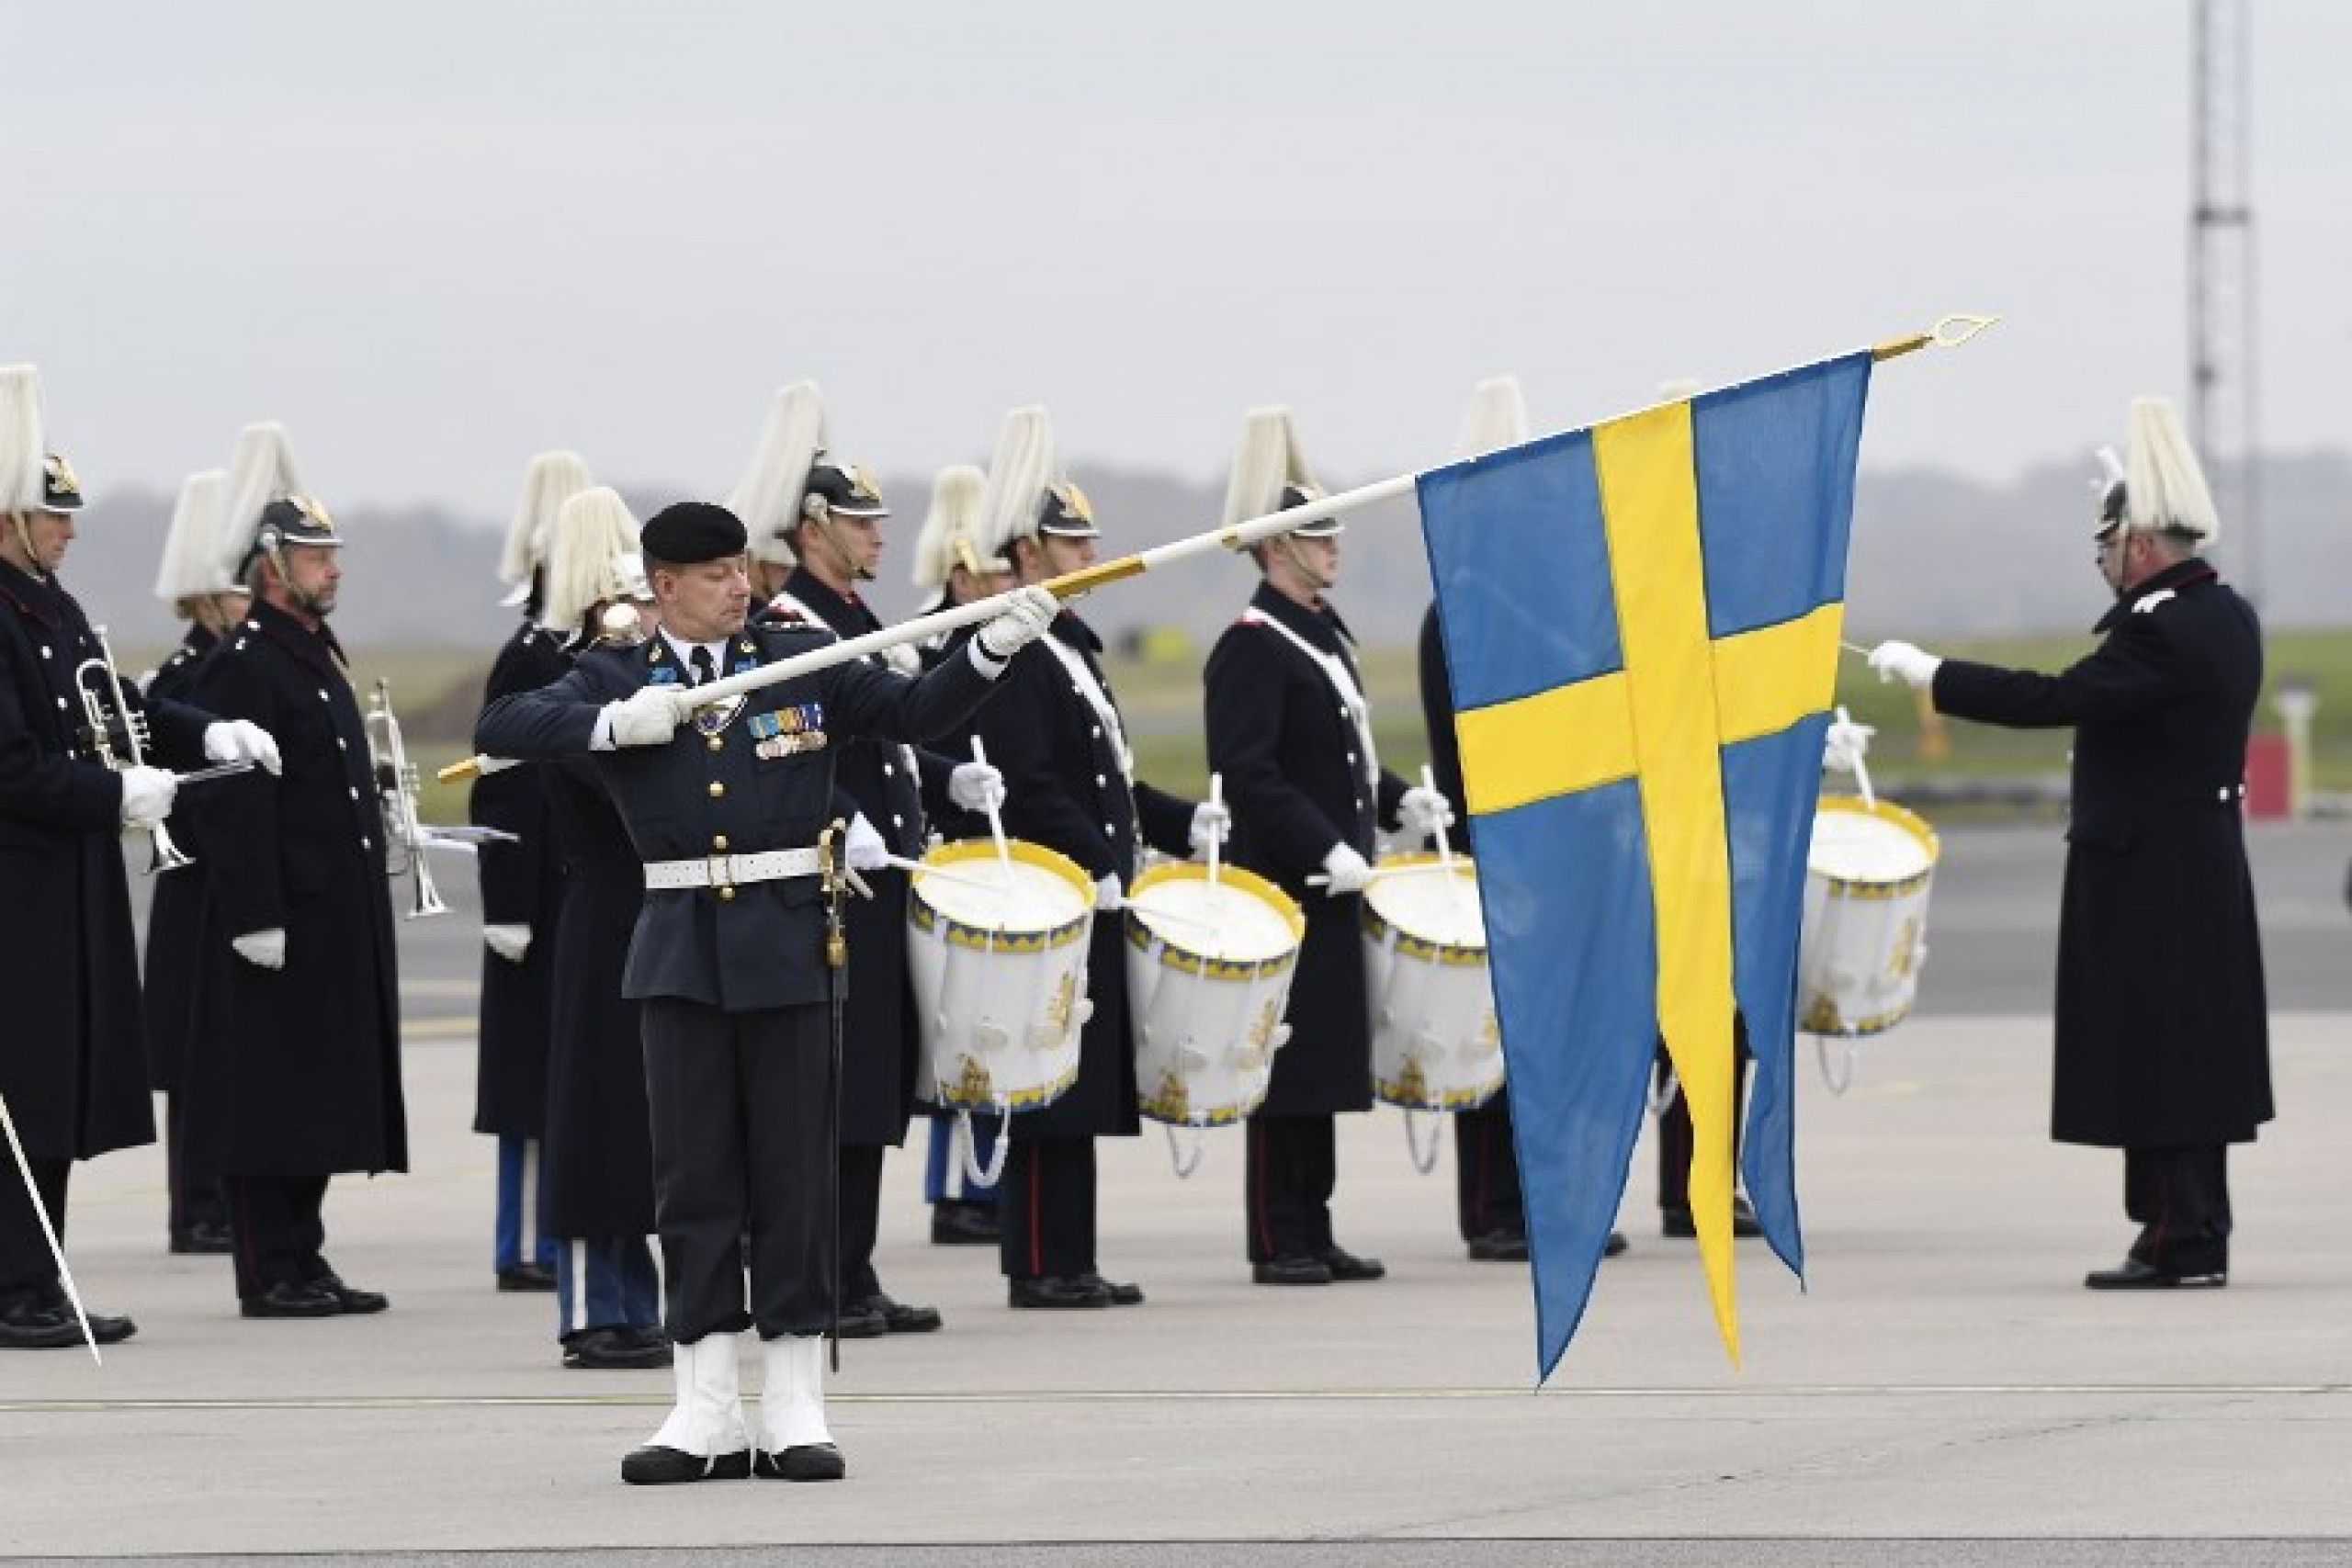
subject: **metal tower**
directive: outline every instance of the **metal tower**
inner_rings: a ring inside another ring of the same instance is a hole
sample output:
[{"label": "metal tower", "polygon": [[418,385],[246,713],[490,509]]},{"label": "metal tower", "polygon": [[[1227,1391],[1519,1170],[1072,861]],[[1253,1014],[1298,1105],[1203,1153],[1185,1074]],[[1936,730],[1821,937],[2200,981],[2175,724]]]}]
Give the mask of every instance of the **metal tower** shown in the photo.
[{"label": "metal tower", "polygon": [[2192,201],[2189,241],[2190,420],[2192,438],[2203,461],[2228,540],[2233,536],[2237,579],[2251,600],[2262,599],[2256,460],[2257,364],[2256,253],[2248,170],[2248,0],[2192,0]]}]

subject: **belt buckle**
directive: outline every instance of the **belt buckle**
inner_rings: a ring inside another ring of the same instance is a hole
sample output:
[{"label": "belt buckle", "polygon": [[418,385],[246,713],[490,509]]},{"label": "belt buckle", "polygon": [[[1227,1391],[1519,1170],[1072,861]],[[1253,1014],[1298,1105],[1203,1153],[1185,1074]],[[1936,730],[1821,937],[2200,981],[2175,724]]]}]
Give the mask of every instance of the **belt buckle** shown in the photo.
[{"label": "belt buckle", "polygon": [[707,873],[709,878],[709,885],[715,889],[733,887],[734,884],[733,868],[734,855],[729,852],[707,852],[705,858]]}]

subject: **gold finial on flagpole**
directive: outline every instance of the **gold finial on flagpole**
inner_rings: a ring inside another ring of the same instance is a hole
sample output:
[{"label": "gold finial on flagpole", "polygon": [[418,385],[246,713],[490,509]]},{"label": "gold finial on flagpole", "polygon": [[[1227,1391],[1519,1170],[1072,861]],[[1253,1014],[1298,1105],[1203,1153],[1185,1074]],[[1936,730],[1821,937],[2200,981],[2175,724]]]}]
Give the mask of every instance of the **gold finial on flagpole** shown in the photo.
[{"label": "gold finial on flagpole", "polygon": [[1940,318],[1929,331],[1883,341],[1873,345],[1871,351],[1874,361],[1883,361],[1931,346],[1950,348],[1960,346],[2000,320],[1998,316],[1952,313]]}]

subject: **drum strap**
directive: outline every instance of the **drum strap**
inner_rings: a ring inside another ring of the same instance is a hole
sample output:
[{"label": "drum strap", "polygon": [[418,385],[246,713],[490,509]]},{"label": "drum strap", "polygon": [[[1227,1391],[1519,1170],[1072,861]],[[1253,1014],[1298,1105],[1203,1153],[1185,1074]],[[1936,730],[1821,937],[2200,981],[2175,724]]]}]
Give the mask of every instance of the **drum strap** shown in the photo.
[{"label": "drum strap", "polygon": [[1244,610],[1239,619],[1245,624],[1264,626],[1280,634],[1322,668],[1336,692],[1356,731],[1367,779],[1376,800],[1381,773],[1371,724],[1368,701],[1343,657],[1319,649],[1289,626],[1252,607]]},{"label": "drum strap", "polygon": [[1073,685],[1095,711],[1112,743],[1120,769],[1132,786],[1134,758],[1125,735],[1124,726],[1115,706],[1081,652],[1049,634],[1039,639],[1058,660],[1071,678]]}]

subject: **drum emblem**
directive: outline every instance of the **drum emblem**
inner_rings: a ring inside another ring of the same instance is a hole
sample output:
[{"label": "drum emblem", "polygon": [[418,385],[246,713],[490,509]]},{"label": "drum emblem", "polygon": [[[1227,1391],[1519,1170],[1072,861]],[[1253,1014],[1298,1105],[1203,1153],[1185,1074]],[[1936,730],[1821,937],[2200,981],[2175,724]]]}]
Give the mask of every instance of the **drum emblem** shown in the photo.
[{"label": "drum emblem", "polygon": [[1841,1034],[1846,1031],[1835,1002],[1826,991],[1815,993],[1806,1010],[1800,1026],[1804,1032],[1825,1035]]},{"label": "drum emblem", "polygon": [[1181,1077],[1172,1071],[1162,1076],[1156,1107],[1169,1121],[1181,1122],[1189,1119],[1189,1096],[1186,1084]]},{"label": "drum emblem", "polygon": [[1251,1049],[1251,1066],[1261,1066],[1271,1052],[1271,1043],[1278,1026],[1281,997],[1273,997],[1267,999],[1249,1031],[1248,1039]]},{"label": "drum emblem", "polygon": [[1396,1087],[1397,1102],[1408,1105],[1422,1105],[1431,1102],[1428,1083],[1419,1055],[1414,1054],[1407,1056],[1399,1072]]},{"label": "drum emblem", "polygon": [[958,1087],[964,1104],[984,1104],[992,1098],[992,1086],[988,1067],[976,1057],[967,1055],[964,1056]]},{"label": "drum emblem", "polygon": [[1071,972],[1064,971],[1046,1011],[1046,1021],[1050,1031],[1057,1037],[1068,1031],[1075,999],[1075,975]]},{"label": "drum emblem", "polygon": [[1913,917],[1905,920],[1896,936],[1889,967],[1890,978],[1898,982],[1911,975],[1916,965],[1919,919]]}]

